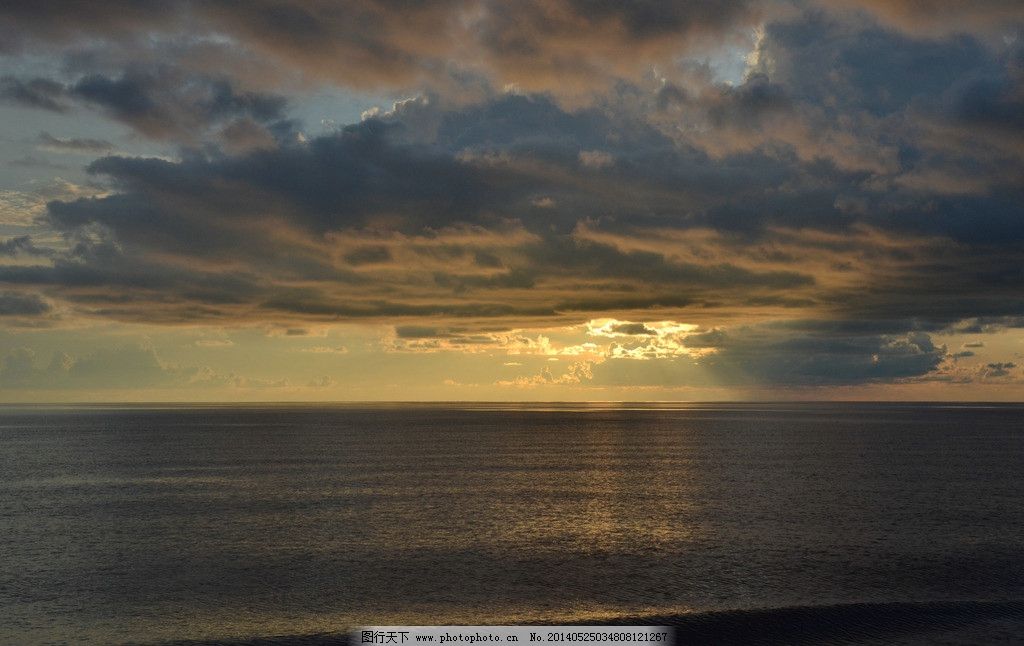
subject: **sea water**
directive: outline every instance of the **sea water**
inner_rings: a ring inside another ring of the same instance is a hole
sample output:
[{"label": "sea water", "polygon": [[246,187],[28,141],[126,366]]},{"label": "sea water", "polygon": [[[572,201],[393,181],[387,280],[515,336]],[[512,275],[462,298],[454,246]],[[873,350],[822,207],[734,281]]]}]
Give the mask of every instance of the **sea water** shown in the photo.
[{"label": "sea water", "polygon": [[676,623],[681,641],[816,643],[967,643],[1024,641],[1024,407],[1011,405],[809,404],[396,405],[327,406],[9,407],[0,409],[0,642],[13,644],[334,643],[353,625],[374,624]]}]

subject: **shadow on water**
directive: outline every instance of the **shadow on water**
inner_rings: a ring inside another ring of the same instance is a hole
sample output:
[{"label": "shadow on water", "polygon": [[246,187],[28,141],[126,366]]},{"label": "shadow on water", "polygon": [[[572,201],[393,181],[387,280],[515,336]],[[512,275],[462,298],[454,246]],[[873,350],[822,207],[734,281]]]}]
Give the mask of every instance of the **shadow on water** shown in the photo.
[{"label": "shadow on water", "polygon": [[[993,643],[1002,635],[1010,640],[1015,633],[1019,637],[1024,629],[1024,601],[975,601],[952,603],[860,603],[836,605],[721,611],[671,616],[632,616],[589,622],[590,625],[667,625],[676,627],[676,644],[845,644],[898,643],[910,638],[912,643],[930,643],[933,639],[942,639],[942,643]],[[212,640],[160,642],[160,646],[306,646],[347,645],[351,642],[346,634],[313,634],[305,635],[258,637],[229,640]]]}]

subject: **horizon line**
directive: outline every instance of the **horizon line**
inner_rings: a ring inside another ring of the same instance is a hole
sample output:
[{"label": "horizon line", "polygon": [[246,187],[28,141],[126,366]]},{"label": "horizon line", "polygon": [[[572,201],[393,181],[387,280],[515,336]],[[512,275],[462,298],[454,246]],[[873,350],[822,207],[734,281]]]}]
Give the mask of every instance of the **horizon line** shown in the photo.
[{"label": "horizon line", "polygon": [[869,400],[865,399],[805,400],[780,400],[286,400],[263,401],[227,400],[216,401],[212,400],[84,401],[52,401],[0,402],[0,407],[35,406],[91,407],[104,406],[332,406],[373,405],[591,405],[727,405],[841,404],[965,405],[1024,405],[1024,400]]}]

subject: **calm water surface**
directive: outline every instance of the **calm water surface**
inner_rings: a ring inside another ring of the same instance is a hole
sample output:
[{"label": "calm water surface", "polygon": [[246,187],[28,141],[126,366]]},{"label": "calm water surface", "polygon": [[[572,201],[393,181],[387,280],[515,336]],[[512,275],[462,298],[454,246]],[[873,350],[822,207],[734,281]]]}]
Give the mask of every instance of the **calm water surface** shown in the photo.
[{"label": "calm water surface", "polygon": [[336,634],[356,624],[510,623],[603,621],[626,617],[692,618],[691,629],[747,636],[804,626],[784,641],[879,643],[962,643],[1024,640],[1024,407],[884,405],[474,406],[111,408],[0,408],[0,642],[13,644],[238,643],[258,637]]}]

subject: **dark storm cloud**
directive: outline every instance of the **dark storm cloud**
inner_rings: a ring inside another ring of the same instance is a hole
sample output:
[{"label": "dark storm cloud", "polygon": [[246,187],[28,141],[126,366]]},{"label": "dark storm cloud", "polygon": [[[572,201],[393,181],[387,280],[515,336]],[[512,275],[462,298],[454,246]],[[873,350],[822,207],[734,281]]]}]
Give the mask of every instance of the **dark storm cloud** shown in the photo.
[{"label": "dark storm cloud", "polygon": [[70,95],[105,111],[115,119],[125,122],[149,136],[186,138],[190,130],[240,117],[247,117],[259,122],[269,122],[282,119],[286,102],[283,97],[259,92],[240,92],[226,79],[182,75],[178,70],[162,67],[151,69],[130,69],[117,78],[96,74],[81,78],[69,90]]},{"label": "dark storm cloud", "polygon": [[368,246],[360,247],[344,255],[344,259],[351,265],[362,265],[386,262],[392,259],[390,252],[386,246]]},{"label": "dark storm cloud", "polygon": [[[794,19],[769,24],[759,45],[755,72],[740,89],[687,99],[684,116],[699,115],[699,105],[717,96],[726,107],[710,109],[711,132],[687,140],[720,152],[759,150],[782,161],[787,153],[799,158],[804,173],[813,172],[817,186],[772,196],[769,207],[790,223],[806,225],[809,213],[819,213],[814,224],[862,221],[887,229],[948,236],[973,244],[1022,239],[1020,166],[1024,166],[1024,142],[1017,113],[1023,86],[1021,46],[1009,40],[996,46],[964,33],[928,39],[884,28],[861,17],[847,18],[812,12]],[[716,220],[716,226],[741,217],[730,203]],[[744,101],[742,88],[755,82],[749,97]],[[744,105],[761,108],[753,114],[744,114]],[[757,126],[744,132],[743,123]]]},{"label": "dark storm cloud", "polygon": [[800,386],[811,385],[831,385],[912,378],[934,371],[946,355],[945,347],[936,347],[928,334],[918,332],[904,335],[864,335],[852,336],[810,333],[795,337],[782,336],[770,330],[755,328],[746,328],[705,339],[718,351],[701,359],[700,363],[712,371],[724,384],[759,383]]},{"label": "dark storm cloud", "polygon": [[[113,195],[49,204],[48,223],[72,237],[97,225],[111,237],[108,247],[82,244],[80,253],[47,269],[4,269],[5,280],[22,284],[90,286],[93,300],[103,286],[147,290],[181,307],[186,316],[231,317],[247,301],[275,315],[327,319],[432,316],[483,318],[659,308],[820,309],[848,319],[886,321],[878,333],[941,328],[969,316],[1013,316],[1024,312],[1019,250],[1006,234],[1019,224],[1010,201],[1000,208],[998,196],[932,197],[932,209],[905,207],[897,222],[890,213],[837,211],[837,194],[857,191],[855,177],[824,165],[762,154],[734,155],[717,160],[694,148],[680,148],[655,128],[642,126],[623,131],[623,122],[595,110],[569,112],[544,99],[508,95],[475,107],[434,110],[435,135],[428,141],[408,136],[413,123],[396,112],[311,141],[233,156],[190,156],[178,162],[109,156],[92,164],[89,171],[112,182]],[[737,89],[738,103],[754,109],[787,109],[772,89]],[[616,162],[591,168],[580,167],[580,151],[599,150]],[[813,177],[813,190],[776,192],[770,187],[779,177],[796,184]],[[114,304],[104,310],[136,318],[145,318],[144,304]],[[293,279],[317,284],[299,293],[283,285]],[[959,236],[948,244],[912,236]],[[879,228],[853,234],[859,220]],[[173,317],[173,306],[165,304],[158,316]],[[223,304],[233,289],[238,308]],[[1006,228],[994,229],[991,222],[1001,216]],[[580,230],[581,217],[596,217]]]},{"label": "dark storm cloud", "polygon": [[436,327],[405,325],[402,326],[396,326],[395,331],[398,338],[406,339],[429,338],[439,338],[445,334]]},{"label": "dark storm cloud", "polygon": [[0,316],[36,316],[45,314],[51,311],[51,306],[39,296],[35,294],[26,294],[11,292],[0,292]]},{"label": "dark storm cloud", "polygon": [[176,3],[157,0],[131,0],[102,3],[92,5],[74,0],[61,0],[50,2],[44,7],[39,3],[28,0],[17,0],[5,3],[0,13],[4,46],[0,51],[15,49],[18,45],[26,45],[35,40],[63,42],[70,40],[95,36],[108,37],[136,38],[142,30],[157,26],[172,18],[177,11]]},{"label": "dark storm cloud", "polygon": [[0,79],[0,99],[21,106],[46,110],[56,112],[64,112],[68,110],[69,106],[64,85],[58,82],[43,78],[22,79],[10,76],[5,76]]},{"label": "dark storm cloud", "polygon": [[776,23],[768,27],[760,50],[772,66],[772,81],[783,84],[796,98],[823,105],[830,96],[833,106],[848,111],[854,107],[875,114],[885,114],[904,110],[917,99],[933,100],[966,76],[992,64],[991,55],[980,41],[966,35],[937,39],[920,39],[855,20],[844,21],[826,14],[812,13],[793,21]]},{"label": "dark storm cloud", "polygon": [[1013,370],[1017,367],[1015,363],[1011,362],[998,362],[996,363],[988,363],[985,367],[985,374],[987,377],[996,378],[1009,376]]},{"label": "dark storm cloud", "polygon": [[611,332],[619,334],[630,335],[653,335],[655,332],[642,323],[630,323],[628,324],[620,324],[611,326]]},{"label": "dark storm cloud", "polygon": [[990,129],[1002,135],[1024,137],[1024,73],[1024,51],[1007,64],[1007,69],[995,72],[980,78],[974,78],[962,84],[953,95],[950,108],[953,118],[966,126]]},{"label": "dark storm cloud", "polygon": [[965,3],[941,0],[908,3],[877,0],[819,0],[794,6],[761,0],[685,1],[527,0],[510,4],[488,0],[446,0],[431,3],[373,0],[339,3],[328,0],[261,0],[243,3],[178,0],[157,3],[114,0],[100,7],[71,2],[44,3],[8,2],[0,10],[1,52],[41,51],[101,44],[140,53],[157,41],[191,41],[208,56],[226,36],[250,57],[301,75],[361,87],[406,87],[426,82],[449,87],[460,78],[483,76],[496,88],[511,82],[531,91],[548,90],[576,96],[620,79],[637,80],[654,66],[670,67],[681,53],[700,54],[700,47],[728,42],[749,43],[749,30],[758,24],[820,6],[819,12],[845,21],[856,15],[918,37],[923,32],[989,34],[1024,24],[1024,12],[1014,0]]},{"label": "dark storm cloud", "polygon": [[[274,212],[316,231],[372,224],[374,219],[389,217],[391,226],[414,231],[460,222],[494,223],[503,218],[527,218],[544,227],[556,220],[564,229],[574,226],[579,214],[566,217],[570,207],[605,205],[612,211],[624,211],[640,197],[648,211],[678,209],[660,182],[669,181],[707,200],[717,185],[735,184],[728,171],[705,170],[690,180],[686,171],[697,172],[704,158],[688,159],[672,151],[670,143],[655,132],[615,146],[628,163],[613,173],[598,173],[591,179],[576,179],[579,149],[607,142],[615,126],[596,114],[575,115],[564,112],[546,100],[511,96],[471,109],[441,115],[444,121],[436,140],[428,144],[404,143],[404,122],[373,119],[303,144],[229,158],[192,157],[177,163],[154,159],[108,157],[91,164],[90,172],[110,178],[120,193],[111,197],[52,204],[50,217],[62,227],[102,223],[127,236],[153,236],[164,233],[172,237],[194,239],[190,231],[164,231],[165,227],[180,227],[191,212],[203,226],[216,227]],[[566,201],[566,207],[542,210],[532,205],[538,194],[553,193]],[[614,197],[618,187],[629,185],[634,195]],[[377,244],[376,259],[384,259]],[[200,239],[199,245],[216,243]]]},{"label": "dark storm cloud", "polygon": [[0,240],[0,256],[15,256],[21,254],[32,256],[43,255],[49,255],[49,250],[37,247],[32,241],[31,236],[20,236],[4,240]]},{"label": "dark storm cloud", "polygon": [[[803,331],[798,335],[770,324],[757,324],[685,334],[681,338],[685,348],[701,351],[694,358],[672,352],[673,359],[655,371],[645,366],[644,355],[636,352],[646,349],[631,340],[624,346],[612,347],[609,357],[593,366],[593,386],[619,385],[692,385],[697,383],[728,387],[759,387],[767,385],[798,388],[940,378],[944,360],[949,357],[945,347],[936,346],[928,334],[919,332],[901,334],[839,333],[827,322],[816,320],[790,320]],[[652,355],[656,354],[657,345],[646,347]]]},{"label": "dark storm cloud", "polygon": [[[190,158],[178,163],[154,159],[110,157],[93,162],[89,172],[110,177],[121,192],[113,197],[52,204],[50,216],[60,227],[73,227],[92,222],[108,225],[125,238],[166,236],[167,241],[191,247],[195,231],[189,226],[219,228],[250,223],[264,214],[281,215],[304,227],[319,231],[366,224],[374,216],[392,215],[414,228],[475,219],[489,200],[507,196],[509,189],[491,180],[492,174],[429,148],[394,144],[386,133],[387,125],[368,121],[336,135],[317,138],[305,146],[295,146],[224,159]],[[200,245],[222,246],[214,240],[199,241]],[[156,193],[164,197],[153,202]],[[186,204],[193,210],[182,212]]]},{"label": "dark storm cloud", "polygon": [[437,272],[434,276],[434,282],[439,286],[452,289],[454,293],[464,293],[472,289],[506,288],[529,289],[536,285],[534,271],[515,269],[507,272],[487,275],[456,275]]},{"label": "dark storm cloud", "polygon": [[995,33],[1024,24],[1024,9],[1017,0],[985,0],[967,3],[956,0],[820,0],[820,4],[826,7],[861,10],[867,12],[887,25],[916,34],[932,36],[973,31],[989,31]]},{"label": "dark storm cloud", "polygon": [[[981,316],[964,319],[958,322],[951,329],[957,333],[970,334],[978,334],[1016,328],[1024,328],[1024,317],[1018,316]],[[984,343],[979,341],[980,345],[965,344],[965,347],[984,347]]]},{"label": "dark storm cloud", "polygon": [[[0,242],[0,255],[48,257],[49,265],[0,265],[0,282],[45,293],[93,316],[164,322],[273,320],[286,330],[293,323],[400,319],[399,340],[487,345],[483,329],[576,323],[598,314],[643,313],[628,320],[724,321],[722,328],[687,337],[688,347],[716,350],[701,359],[726,383],[834,384],[901,379],[932,373],[946,354],[929,335],[1009,327],[1024,317],[1024,57],[1019,42],[1020,4],[827,0],[785,6],[760,2],[454,1],[424,4],[379,0],[343,3],[289,2],[163,3],[149,11],[113,2],[88,11],[77,3],[13,4],[0,9],[8,52],[91,51],[63,66],[64,80],[9,76],[0,81],[0,98],[20,105],[58,112],[87,106],[147,136],[186,147],[178,160],[107,156],[87,167],[96,182],[111,190],[95,197],[52,201],[40,223],[63,235],[67,246],[37,253],[29,240]],[[325,80],[349,88],[422,88],[426,91],[325,136],[299,137],[282,91]],[[700,47],[751,50],[743,79],[721,80]],[[101,152],[104,141],[41,135],[39,145],[65,152]],[[652,336],[637,322],[615,331],[623,336]],[[155,52],[173,51],[167,63],[154,63]]]},{"label": "dark storm cloud", "polygon": [[552,240],[533,251],[538,264],[573,275],[612,279],[628,276],[648,285],[688,285],[714,289],[742,285],[750,288],[763,287],[779,289],[791,289],[814,284],[813,277],[793,271],[755,272],[727,263],[709,265],[674,262],[659,253],[640,251],[623,252],[611,246],[561,238]]},{"label": "dark storm cloud", "polygon": [[480,331],[471,328],[452,326],[443,328],[412,325],[401,325],[394,328],[396,343],[392,349],[417,351],[459,348],[470,348],[478,349],[489,346],[497,346],[502,342],[498,336],[478,333]]},{"label": "dark storm cloud", "polygon": [[724,27],[730,25],[735,18],[747,11],[753,3],[743,0],[725,0],[718,2],[686,2],[666,3],[655,0],[638,0],[631,2],[617,2],[613,0],[571,0],[567,3],[549,2],[534,2],[537,11],[544,7],[570,8],[575,19],[598,23],[602,21],[612,21],[621,26],[627,35],[638,40],[666,34],[672,34],[710,27]]},{"label": "dark storm cloud", "polygon": [[23,2],[6,3],[0,13],[0,23],[9,51],[76,44],[101,39],[140,50],[146,46],[143,34],[156,38],[186,34],[193,37],[229,36],[251,52],[308,75],[365,87],[411,83],[419,79],[448,77],[452,66],[476,69],[498,77],[498,85],[515,81],[535,89],[564,86],[564,75],[585,86],[613,75],[635,75],[644,65],[621,54],[631,48],[650,60],[668,58],[682,46],[741,27],[756,19],[758,2],[735,0],[720,2],[606,2],[602,0],[533,0],[511,4],[481,0],[448,0],[430,3],[378,0],[341,3],[326,1],[193,2],[180,0],[153,4],[113,1],[98,9],[71,2],[48,3],[46,8]]},{"label": "dark storm cloud", "polygon": [[[5,76],[0,82],[0,98],[12,103],[65,113],[78,105],[93,108],[149,137],[196,145],[214,129],[223,129],[222,136],[229,139],[258,136],[243,130],[255,128],[265,136],[290,133],[291,125],[283,116],[287,101],[283,96],[264,92],[239,90],[229,78],[188,73],[184,70],[165,65],[147,66],[133,65],[119,75],[89,74],[67,84],[43,78],[23,79]],[[39,145],[56,152],[102,153],[113,148],[108,142],[92,139],[60,139],[41,132]]]},{"label": "dark storm cloud", "polygon": [[[551,89],[559,87],[570,92],[604,81],[609,77],[632,78],[643,72],[644,62],[663,60],[673,52],[685,50],[688,44],[752,23],[759,3],[741,0],[718,2],[606,2],[602,0],[533,0],[519,3],[481,3],[487,9],[475,25],[485,60],[503,80],[515,82],[531,89]],[[631,49],[633,56],[622,56],[622,52]]]},{"label": "dark storm cloud", "polygon": [[[684,172],[699,167],[702,155],[687,160],[653,129],[616,141],[605,137],[615,126],[597,113],[569,114],[547,100],[512,96],[443,117],[433,144],[407,143],[401,121],[373,119],[309,142],[232,157],[189,157],[181,161],[111,157],[94,162],[89,171],[108,179],[116,191],[110,196],[49,204],[48,223],[72,237],[98,226],[110,236],[109,245],[80,244],[78,255],[46,268],[3,270],[5,280],[22,283],[123,287],[129,279],[137,290],[163,291],[163,299],[183,303],[201,296],[195,285],[212,285],[207,301],[224,291],[225,267],[234,264],[240,301],[258,293],[261,308],[283,315],[326,318],[436,315],[457,317],[556,316],[558,312],[679,306],[691,303],[811,303],[779,292],[814,288],[814,278],[791,268],[740,267],[728,260],[689,260],[582,239],[574,232],[580,213],[598,208],[612,219],[631,215],[639,206],[654,223],[685,225],[686,214],[674,212],[673,201],[686,196],[694,203],[717,199]],[[579,173],[579,151],[600,144],[625,163]],[[292,295],[276,283],[288,280],[318,281],[321,287]],[[559,204],[543,209],[534,205],[538,194],[556,194]],[[403,267],[408,261],[436,268],[428,274]],[[539,131],[528,124],[553,122],[558,126]],[[251,268],[239,279],[238,262]],[[718,183],[736,182],[721,171]],[[657,168],[668,161],[678,162],[677,168]],[[698,177],[710,178],[716,171],[705,169]],[[426,297],[434,304],[413,303]]]},{"label": "dark storm cloud", "polygon": [[719,88],[720,98],[707,100],[708,105],[707,110],[710,122],[719,128],[725,125],[731,125],[743,128],[755,128],[761,124],[763,116],[787,110],[792,106],[783,86],[773,83],[766,74],[752,74],[740,86]]}]

